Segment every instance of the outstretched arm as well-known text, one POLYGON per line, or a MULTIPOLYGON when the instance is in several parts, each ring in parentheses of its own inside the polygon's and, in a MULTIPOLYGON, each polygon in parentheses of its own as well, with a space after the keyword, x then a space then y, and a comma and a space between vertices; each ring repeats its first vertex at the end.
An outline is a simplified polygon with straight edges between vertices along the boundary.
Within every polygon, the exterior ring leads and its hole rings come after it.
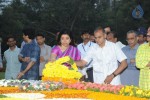
POLYGON ((75 61, 76 65, 79 67, 84 67, 87 63, 87 62, 83 60, 78 60, 80 61, 75 61))

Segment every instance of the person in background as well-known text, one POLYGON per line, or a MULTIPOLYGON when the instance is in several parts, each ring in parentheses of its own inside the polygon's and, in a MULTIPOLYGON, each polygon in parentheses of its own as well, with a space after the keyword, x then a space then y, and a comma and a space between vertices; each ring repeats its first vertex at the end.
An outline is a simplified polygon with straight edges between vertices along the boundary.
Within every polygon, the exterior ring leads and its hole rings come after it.
POLYGON ((26 43, 23 47, 19 55, 19 59, 22 63, 21 69, 20 73, 19 73, 17 78, 20 79, 34 80, 38 80, 39 78, 39 72, 40 56, 40 48, 37 43, 36 44, 34 40, 35 36, 34 37, 35 33, 35 30, 31 28, 26 28, 28 29, 24 29, 23 32, 23 38, 26 43))
MULTIPOLYGON (((81 54, 81 58, 85 57, 87 52, 91 47, 95 45, 95 43, 91 42, 90 39, 90 33, 88 31, 84 31, 84 33, 83 31, 81 37, 83 41, 83 43, 80 43, 77 47, 81 54)), ((85 66, 84 67, 84 68, 79 70, 85 77, 86 78, 85 81, 93 82, 93 72, 92 61, 91 59, 90 63, 89 63, 85 66)))
POLYGON ((147 36, 147 40, 149 42, 141 45, 140 45, 137 51, 136 58, 136 64, 137 68, 141 69, 140 70, 139 86, 140 88, 146 90, 150 90, 150 32, 148 32, 146 36, 147 36))
POLYGON ((128 66, 121 74, 121 83, 124 85, 132 85, 139 86, 138 81, 139 83, 139 69, 136 68, 136 63, 135 58, 137 50, 139 46, 138 42, 137 44, 138 40, 137 33, 133 30, 129 31, 127 33, 127 39, 128 45, 123 48, 122 49, 122 50, 125 54, 127 56, 127 60, 128 66))
POLYGON ((19 49, 16 45, 16 40, 13 36, 9 36, 7 39, 7 44, 9 47, 9 49, 4 52, 4 59, 3 59, 5 63, 6 61, 6 68, 5 75, 5 79, 16 79, 19 72, 20 72, 21 64, 18 58, 18 56, 20 52, 20 47, 19 49))
POLYGON ((144 27, 140 27, 140 29, 139 27, 137 31, 138 33, 138 44, 140 45, 146 43, 147 43, 146 38, 146 34, 147 32, 145 28, 144 27))
POLYGON ((90 34, 90 41, 94 43, 95 43, 95 39, 94 34, 90 34))
POLYGON ((106 33, 111 32, 111 27, 110 26, 106 26, 104 29, 105 33, 108 34, 106 33))
POLYGON ((119 41, 118 42, 117 33, 115 32, 108 32, 107 35, 106 39, 109 41, 114 43, 121 49, 126 46, 123 44, 119 41))
POLYGON ((45 43, 45 36, 41 33, 40 33, 36 35, 36 40, 41 50, 40 55, 40 60, 39 73, 40 78, 39 78, 40 80, 42 76, 42 72, 44 68, 46 63, 47 63, 50 56, 51 51, 51 47, 46 44, 45 43))
POLYGON ((106 35, 104 29, 100 27, 98 27, 94 32, 95 40, 97 44, 97 45, 94 46, 90 48, 86 54, 86 55, 82 60, 76 61, 77 66, 81 67, 87 65, 92 59, 93 61, 93 73, 94 83, 103 84, 101 83, 117 85, 121 84, 120 79, 120 75, 119 75, 127 66, 126 57, 125 55, 120 48, 117 47, 115 43, 110 42, 106 40, 106 35), (119 68, 118 65, 118 60, 120 63, 119 68))
POLYGON ((150 32, 150 25, 147 30, 147 33, 150 32))
POLYGON ((71 32, 67 30, 64 30, 60 32, 57 39, 57 45, 54 47, 52 49, 49 61, 53 61, 58 60, 56 59, 66 56, 70 56, 73 60, 77 61, 75 60, 80 60, 81 56, 79 51, 75 46, 72 34, 71 32))

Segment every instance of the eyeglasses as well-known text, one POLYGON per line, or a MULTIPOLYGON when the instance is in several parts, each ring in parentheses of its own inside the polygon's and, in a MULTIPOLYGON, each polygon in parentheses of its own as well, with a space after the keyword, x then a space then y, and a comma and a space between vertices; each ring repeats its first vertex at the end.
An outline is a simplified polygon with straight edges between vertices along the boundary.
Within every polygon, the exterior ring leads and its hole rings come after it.
POLYGON ((127 38, 126 41, 132 40, 131 41, 135 40, 135 38, 134 38, 127 38))
POLYGON ((150 38, 150 35, 147 35, 145 36, 150 38))

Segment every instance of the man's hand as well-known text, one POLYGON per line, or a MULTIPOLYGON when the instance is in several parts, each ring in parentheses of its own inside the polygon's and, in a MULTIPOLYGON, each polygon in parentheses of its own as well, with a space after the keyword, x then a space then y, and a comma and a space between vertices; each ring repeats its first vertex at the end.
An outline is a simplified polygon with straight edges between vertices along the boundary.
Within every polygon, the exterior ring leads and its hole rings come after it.
POLYGON ((110 75, 108 75, 104 81, 105 84, 110 84, 114 77, 114 75, 112 74, 110 75))
POLYGON ((45 60, 43 56, 40 57, 40 62, 44 62, 45 60))
POLYGON ((26 57, 21 59, 23 60, 21 61, 26 62, 30 62, 30 57, 26 57))
POLYGON ((17 79, 19 79, 25 74, 22 72, 20 72, 17 77, 17 79))
POLYGON ((135 63, 135 59, 133 57, 131 60, 130 58, 130 63, 133 64, 135 63))

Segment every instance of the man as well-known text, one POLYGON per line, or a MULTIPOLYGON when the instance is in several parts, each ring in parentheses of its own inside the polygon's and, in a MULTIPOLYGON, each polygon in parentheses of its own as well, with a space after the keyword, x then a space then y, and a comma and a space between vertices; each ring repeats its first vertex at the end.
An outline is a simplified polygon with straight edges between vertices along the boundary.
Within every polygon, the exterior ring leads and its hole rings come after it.
POLYGON ((47 63, 50 56, 51 51, 51 47, 45 44, 45 36, 42 34, 40 33, 36 35, 36 40, 38 44, 40 47, 41 51, 40 56, 40 60, 39 73, 40 78, 39 78, 40 80, 42 76, 42 72, 44 68, 46 63, 47 63))
POLYGON ((20 53, 19 55, 19 59, 22 63, 21 69, 20 73, 19 73, 17 78, 19 79, 22 78, 20 79, 34 80, 38 80, 39 78, 39 72, 40 56, 40 48, 34 40, 33 40, 35 37, 34 38, 35 30, 30 28, 28 29, 24 29, 23 32, 23 38, 26 43, 23 47, 23 48, 20 53))
MULTIPOLYGON (((80 43, 77 47, 81 54, 81 58, 85 57, 86 53, 91 47, 95 45, 96 44, 90 41, 90 36, 89 32, 88 32, 84 31, 86 32, 82 32, 81 39, 82 37, 83 43, 80 43)), ((81 72, 82 74, 86 76, 86 80, 85 81, 93 82, 93 72, 92 61, 89 62, 91 63, 89 63, 85 66, 83 67, 86 67, 82 69, 81 72)))
POLYGON ((141 69, 140 70, 139 86, 140 88, 146 90, 150 90, 150 32, 148 32, 147 35, 147 39, 148 43, 143 44, 138 48, 136 56, 136 64, 137 68, 141 69))
POLYGON ((111 32, 111 30, 110 26, 106 26, 104 29, 105 33, 108 34, 106 33, 111 32))
POLYGON ((76 61, 77 66, 84 66, 90 62, 92 58, 93 62, 93 72, 94 82, 97 83, 103 83, 117 85, 121 84, 120 79, 120 75, 119 75, 126 67, 127 66, 126 57, 122 51, 113 43, 106 40, 106 35, 104 31, 101 27, 100 27, 95 30, 94 34, 96 42, 99 45, 96 45, 90 48, 90 49, 86 54, 86 55, 82 60, 78 61, 76 61), (120 63, 119 68, 118 65, 118 60, 120 63))
POLYGON ((125 53, 125 54, 127 57, 127 59, 128 67, 122 72, 121 77, 121 83, 124 85, 133 85, 138 86, 139 76, 139 71, 136 67, 136 66, 135 62, 136 64, 135 58, 137 50, 139 46, 138 42, 137 44, 138 39, 137 34, 135 31, 131 30, 132 31, 127 32, 127 39, 128 45, 121 50, 125 53))
POLYGON ((147 33, 150 32, 150 25, 147 30, 147 33))
POLYGON ((6 79, 16 79, 19 72, 20 72, 21 64, 19 60, 18 61, 18 56, 20 52, 20 47, 19 49, 16 45, 16 41, 14 37, 13 36, 9 36, 7 39, 7 44, 9 47, 9 49, 4 52, 4 60, 6 63, 5 80, 6 79))
POLYGON ((95 43, 95 39, 94 34, 90 34, 90 41, 95 43))
POLYGON ((146 43, 147 43, 146 40, 146 29, 144 27, 140 27, 139 29, 138 27, 138 44, 140 45, 146 43))
POLYGON ((123 44, 119 41, 118 41, 117 37, 117 33, 113 32, 108 32, 107 35, 107 40, 111 42, 116 43, 116 45, 121 49, 126 46, 123 44))

